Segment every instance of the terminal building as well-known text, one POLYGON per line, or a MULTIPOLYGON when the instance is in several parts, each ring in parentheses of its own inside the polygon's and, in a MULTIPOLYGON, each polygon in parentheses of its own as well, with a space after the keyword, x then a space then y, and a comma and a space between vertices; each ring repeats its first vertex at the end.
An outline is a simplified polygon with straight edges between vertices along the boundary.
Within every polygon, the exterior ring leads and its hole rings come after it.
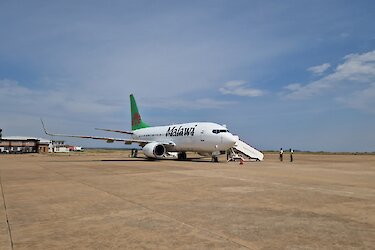
POLYGON ((2 137, 0 140, 0 153, 48 153, 49 151, 49 147, 50 141, 45 139, 40 138, 28 137, 15 136, 12 136, 8 137, 2 137))
POLYGON ((57 141, 40 138, 30 137, 16 136, 12 136, 2 137, 2 129, 0 129, 0 153, 33 153, 64 153, 72 151, 82 151, 82 148, 80 147, 65 145, 65 141, 57 141))
POLYGON ((50 152, 59 153, 65 153, 70 151, 69 149, 69 145, 65 145, 65 141, 56 140, 52 140, 54 141, 51 141, 50 150, 50 152))

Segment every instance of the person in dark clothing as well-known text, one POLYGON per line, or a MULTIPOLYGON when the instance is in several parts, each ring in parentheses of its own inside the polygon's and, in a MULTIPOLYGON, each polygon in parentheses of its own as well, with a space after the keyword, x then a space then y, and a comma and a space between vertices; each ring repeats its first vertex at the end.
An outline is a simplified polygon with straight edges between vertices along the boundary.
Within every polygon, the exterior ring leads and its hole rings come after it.
POLYGON ((283 161, 283 150, 284 149, 280 148, 280 152, 279 157, 280 161, 283 161))
POLYGON ((291 148, 290 150, 290 162, 293 162, 293 152, 294 152, 291 148))

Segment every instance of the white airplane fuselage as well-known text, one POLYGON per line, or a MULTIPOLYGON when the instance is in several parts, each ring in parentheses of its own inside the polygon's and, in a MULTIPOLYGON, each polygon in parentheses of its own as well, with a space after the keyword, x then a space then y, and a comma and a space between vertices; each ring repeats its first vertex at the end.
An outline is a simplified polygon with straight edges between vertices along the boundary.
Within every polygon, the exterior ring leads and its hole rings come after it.
POLYGON ((233 135, 223 126, 215 123, 203 122, 194 122, 192 123, 188 123, 144 128, 133 131, 132 138, 138 140, 145 140, 154 141, 160 143, 169 144, 170 146, 168 150, 170 152, 183 152, 190 151, 202 153, 210 153, 227 150, 232 147, 238 141, 238 137, 233 135))

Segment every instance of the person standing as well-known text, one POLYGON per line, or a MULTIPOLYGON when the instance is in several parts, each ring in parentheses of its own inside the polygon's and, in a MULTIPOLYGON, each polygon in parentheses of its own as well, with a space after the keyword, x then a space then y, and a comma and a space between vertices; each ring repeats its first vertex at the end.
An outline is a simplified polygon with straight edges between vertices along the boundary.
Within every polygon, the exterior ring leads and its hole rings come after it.
POLYGON ((279 158, 282 163, 283 160, 283 150, 281 147, 280 150, 279 158))
POLYGON ((294 153, 293 149, 290 149, 290 162, 293 162, 293 151, 294 153))

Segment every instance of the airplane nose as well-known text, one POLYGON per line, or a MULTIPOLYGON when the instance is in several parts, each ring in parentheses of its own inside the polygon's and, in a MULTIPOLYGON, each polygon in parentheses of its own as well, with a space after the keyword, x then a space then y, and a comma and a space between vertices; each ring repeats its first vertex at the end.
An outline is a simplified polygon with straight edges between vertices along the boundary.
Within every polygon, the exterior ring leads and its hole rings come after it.
POLYGON ((227 143, 231 146, 235 145, 235 144, 239 139, 239 137, 237 136, 231 135, 233 134, 228 134, 226 137, 226 139, 227 143))

